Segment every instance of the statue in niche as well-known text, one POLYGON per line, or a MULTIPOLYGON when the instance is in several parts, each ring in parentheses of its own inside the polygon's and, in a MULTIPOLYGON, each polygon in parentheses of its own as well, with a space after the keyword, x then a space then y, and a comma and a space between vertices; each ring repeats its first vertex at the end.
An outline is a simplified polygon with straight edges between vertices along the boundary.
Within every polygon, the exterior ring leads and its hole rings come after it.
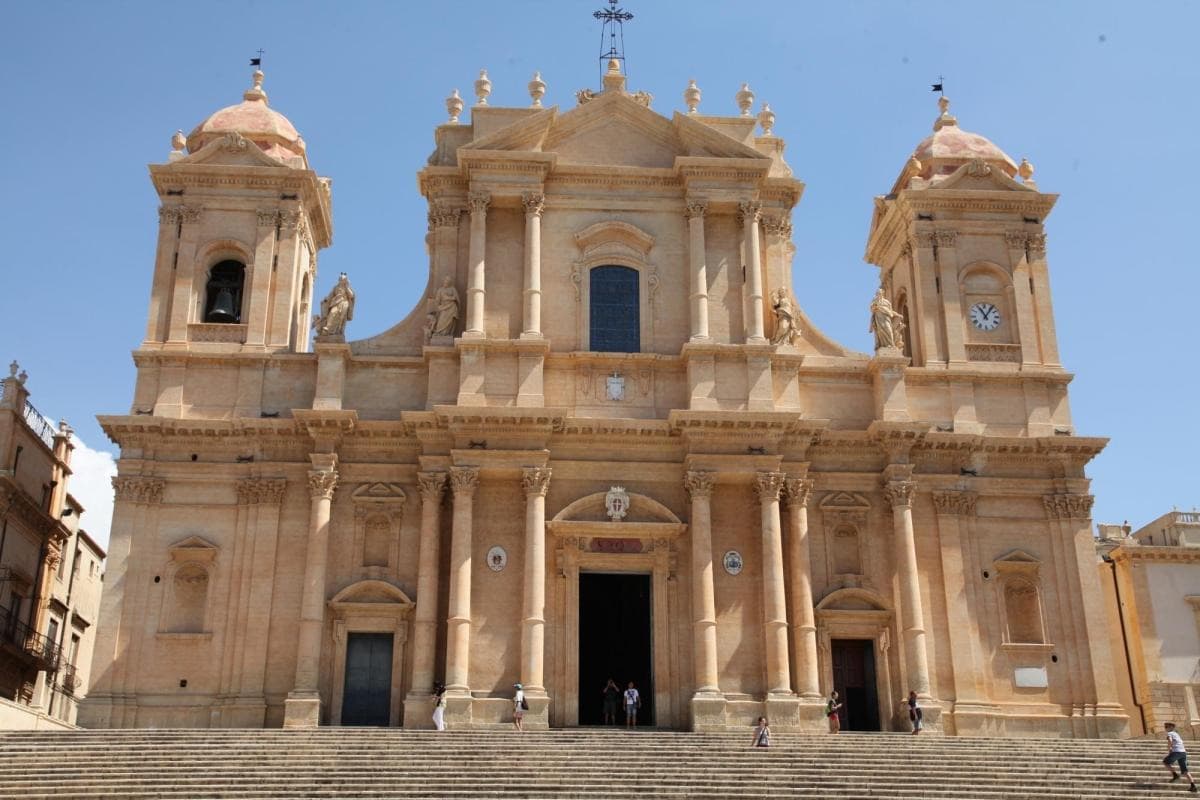
POLYGON ((446 275, 441 286, 427 304, 427 321, 426 326, 427 340, 436 337, 453 337, 460 313, 460 301, 458 293, 452 284, 452 278, 446 275))
MULTIPOLYGON (((902 315, 894 310, 889 300, 885 297, 883 288, 879 287, 870 306, 871 316, 869 331, 874 333, 876 350, 883 348, 897 348, 897 325, 903 326, 902 315)), ((903 327, 899 328, 903 333, 903 327)))
POLYGON ((348 280, 348 275, 342 271, 336 284, 327 296, 321 301, 319 314, 313 317, 313 327, 318 337, 344 335, 346 324, 352 319, 355 301, 355 295, 348 280))
POLYGON ((776 345, 792 345, 799 332, 796 322, 796 309, 786 288, 780 287, 771 293, 772 305, 776 319, 775 330, 770 343, 776 345))

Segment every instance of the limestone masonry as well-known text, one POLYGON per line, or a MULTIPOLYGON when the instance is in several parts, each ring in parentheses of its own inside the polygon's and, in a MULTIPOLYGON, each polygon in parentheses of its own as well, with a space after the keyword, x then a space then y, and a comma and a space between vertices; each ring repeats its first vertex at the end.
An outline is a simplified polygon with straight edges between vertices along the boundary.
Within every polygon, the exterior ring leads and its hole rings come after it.
POLYGON ((840 691, 844 728, 907 730, 907 692, 918 692, 928 730, 963 735, 1123 736, 1128 730, 1093 547, 1087 465, 1107 441, 1075 434, 1056 340, 1043 225, 1056 200, 987 138, 961 130, 943 98, 934 126, 875 205, 865 256, 881 270, 881 290, 861 306, 877 342, 873 355, 849 351, 816 330, 792 290, 791 215, 805 188, 786 163, 771 111, 742 86, 738 116, 705 116, 694 81, 683 94, 687 113, 660 114, 611 62, 600 91, 581 90, 574 108, 542 107, 545 84, 534 75, 528 108, 495 107, 483 72, 468 125, 456 91, 418 183, 429 209, 427 298, 404 319, 375 337, 349 340, 355 303, 352 271, 322 300, 313 297, 318 252, 332 241, 331 183, 312 170, 303 138, 269 103, 259 71, 241 103, 212 114, 149 170, 162 202, 146 336, 134 355, 138 376, 129 415, 100 417, 122 454, 91 691, 78 715, 84 726, 296 727, 349 724, 431 727, 432 684, 445 681, 450 728, 509 724, 514 683, 524 684, 531 728, 598 724, 606 678, 641 689, 639 723, 682 729, 742 728, 764 713, 776 731, 826 729, 824 697, 840 691))

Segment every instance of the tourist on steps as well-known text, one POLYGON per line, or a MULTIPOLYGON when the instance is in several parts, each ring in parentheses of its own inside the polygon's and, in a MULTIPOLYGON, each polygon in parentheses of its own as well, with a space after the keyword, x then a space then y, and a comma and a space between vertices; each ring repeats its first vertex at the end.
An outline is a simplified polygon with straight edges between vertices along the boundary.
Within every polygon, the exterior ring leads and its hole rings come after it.
POLYGON ((434 708, 432 717, 436 731, 443 731, 447 728, 444 721, 445 703, 445 686, 440 682, 436 682, 433 687, 434 701, 434 708))
POLYGON ((915 691, 910 690, 907 700, 901 702, 907 703, 910 721, 912 725, 912 734, 915 735, 919 734, 922 728, 923 714, 921 707, 919 705, 917 695, 915 691))
POLYGON ((518 731, 523 731, 523 726, 522 722, 525 710, 528 710, 528 704, 525 698, 523 687, 521 683, 514 684, 515 691, 513 701, 514 728, 518 731))
POLYGON ((765 748, 769 746, 770 733, 767 718, 764 716, 760 716, 757 721, 757 725, 754 732, 753 746, 765 748))
POLYGON ((839 711, 843 704, 839 700, 839 695, 837 691, 833 690, 826 705, 826 712, 830 733, 834 734, 838 734, 840 730, 840 722, 839 711))
POLYGON ((1189 782, 1189 791, 1195 793, 1197 789, 1196 783, 1188 771, 1187 752, 1180 734, 1176 732, 1174 723, 1168 722, 1163 725, 1168 737, 1169 752, 1163 760, 1163 765, 1172 773, 1171 782, 1176 782, 1182 777, 1187 778, 1189 782), (1176 764, 1179 768, 1179 773, 1174 769, 1176 764))
POLYGON ((639 693, 635 686, 634 682, 630 681, 627 688, 624 693, 624 700, 627 728, 636 728, 637 720, 637 713, 641 703, 639 693))
POLYGON ((616 725, 616 717, 622 693, 612 678, 609 678, 606 685, 603 690, 603 713, 605 725, 616 725))

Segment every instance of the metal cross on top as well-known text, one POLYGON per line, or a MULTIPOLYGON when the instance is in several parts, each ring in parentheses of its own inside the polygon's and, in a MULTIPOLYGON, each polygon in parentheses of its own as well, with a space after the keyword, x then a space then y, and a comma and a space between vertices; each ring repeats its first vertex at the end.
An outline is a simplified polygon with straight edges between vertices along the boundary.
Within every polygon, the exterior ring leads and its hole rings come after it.
POLYGON ((600 65, 602 74, 604 72, 608 61, 615 59, 621 63, 622 70, 626 75, 623 36, 623 23, 632 20, 634 15, 617 6, 618 0, 608 0, 608 8, 595 11, 593 15, 596 20, 602 20, 600 65), (606 35, 608 39, 608 45, 606 50, 605 43, 606 35))

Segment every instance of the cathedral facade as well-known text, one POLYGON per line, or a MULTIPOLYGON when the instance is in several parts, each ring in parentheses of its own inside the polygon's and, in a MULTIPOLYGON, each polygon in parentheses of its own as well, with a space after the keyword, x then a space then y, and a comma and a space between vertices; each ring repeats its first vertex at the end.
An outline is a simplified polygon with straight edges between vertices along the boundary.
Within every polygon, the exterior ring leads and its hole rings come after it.
POLYGON ((606 680, 641 689, 640 724, 702 731, 745 726, 764 713, 778 730, 825 730, 825 696, 840 691, 844 728, 905 729, 909 690, 918 693, 928 729, 963 735, 1121 736, 1128 724, 1116 690, 1090 530, 1091 497, 1083 468, 1107 441, 1075 435, 1056 343, 1043 224, 1056 200, 988 139, 960 129, 947 104, 875 210, 866 251, 882 280, 869 309, 875 352, 855 353, 818 332, 792 292, 791 216, 804 188, 785 161, 771 112, 742 87, 736 116, 703 115, 694 83, 685 93, 686 112, 663 115, 611 62, 600 90, 579 91, 574 108, 542 107, 545 84, 533 77, 529 107, 497 107, 481 74, 468 125, 456 91, 418 184, 428 203, 428 284, 422 303, 387 332, 354 340, 352 274, 320 301, 312 296, 319 251, 332 241, 331 184, 311 169, 302 137, 268 102, 260 71, 241 103, 212 114, 149 171, 162 203, 146 336, 134 355, 138 377, 129 414, 100 418, 122 453, 92 691, 79 715, 84 726, 431 726, 432 686, 444 681, 450 727, 509 724, 514 683, 524 685, 530 728, 599 724, 606 680))

